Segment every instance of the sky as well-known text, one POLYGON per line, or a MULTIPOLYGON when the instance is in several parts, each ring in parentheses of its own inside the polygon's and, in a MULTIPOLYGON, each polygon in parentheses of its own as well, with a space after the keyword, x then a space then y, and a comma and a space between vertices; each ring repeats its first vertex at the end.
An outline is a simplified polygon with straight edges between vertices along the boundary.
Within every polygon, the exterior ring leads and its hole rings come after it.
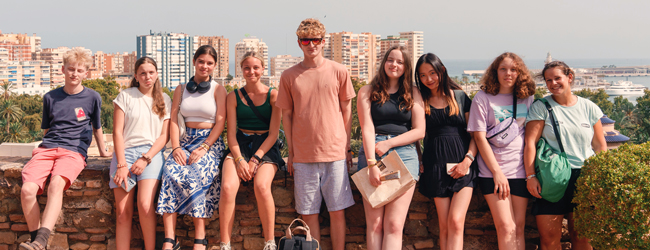
POLYGON ((318 1, 270 0, 206 1, 136 0, 90 1, 68 0, 59 1, 32 0, 28 1, 3 1, 0 10, 0 29, 2 33, 34 33, 42 38, 42 48, 80 46, 109 53, 135 51, 136 37, 154 32, 170 32, 209 36, 223 36, 229 39, 231 61, 234 61, 234 45, 248 34, 262 39, 269 47, 269 57, 281 54, 302 55, 296 41, 295 31, 302 19, 317 18, 323 22, 328 32, 350 31, 356 33, 371 32, 384 38, 388 35, 398 35, 400 31, 423 30, 425 39, 424 51, 436 53, 442 60, 480 60, 491 59, 506 51, 514 52, 526 59, 543 59, 549 51, 554 57, 581 59, 650 59, 650 14, 650 0, 620 0, 616 1, 588 0, 563 1, 559 0, 532 1, 528 0, 474 0, 470 1, 406 0, 397 1, 375 0, 340 0, 318 1))

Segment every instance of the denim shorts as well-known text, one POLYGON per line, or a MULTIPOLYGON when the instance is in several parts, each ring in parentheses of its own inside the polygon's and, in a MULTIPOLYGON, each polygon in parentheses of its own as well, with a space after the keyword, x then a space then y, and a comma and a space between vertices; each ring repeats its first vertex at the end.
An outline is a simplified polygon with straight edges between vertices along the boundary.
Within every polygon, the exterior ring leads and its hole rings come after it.
MULTIPOLYGON (((136 175, 131 172, 130 175, 136 182, 141 180, 148 179, 155 179, 160 180, 162 175, 162 167, 164 162, 164 158, 162 150, 152 157, 150 164, 146 166, 142 173, 140 175, 136 175)), ((141 157, 143 153, 147 153, 152 145, 143 145, 139 146, 136 146, 125 149, 125 158, 128 168, 131 169, 132 164, 139 158, 141 157)), ((109 176, 112 176, 117 170, 117 162, 116 155, 114 152, 110 167, 110 172, 109 176)), ((117 188, 117 186, 112 179, 109 182, 110 188, 117 188)))
MULTIPOLYGON (((381 158, 385 157, 389 152, 396 151, 415 180, 419 180, 419 160, 415 146, 415 142, 407 145, 392 148, 383 156, 381 158)), ((358 171, 367 166, 367 161, 364 148, 363 143, 359 151, 357 170, 358 171)), ((375 139, 375 143, 387 140, 391 138, 396 137, 396 135, 376 135, 375 139)), ((379 160, 380 157, 376 156, 375 158, 379 160)))

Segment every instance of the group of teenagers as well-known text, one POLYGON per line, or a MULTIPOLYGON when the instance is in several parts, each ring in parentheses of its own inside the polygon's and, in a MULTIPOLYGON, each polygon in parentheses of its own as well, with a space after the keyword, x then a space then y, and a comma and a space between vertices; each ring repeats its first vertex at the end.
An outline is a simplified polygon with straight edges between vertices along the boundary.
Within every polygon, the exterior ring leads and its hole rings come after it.
MULTIPOLYGON (((230 93, 211 78, 218 57, 212 46, 200 46, 193 56, 195 74, 188 83, 176 86, 172 98, 163 93, 156 62, 147 56, 136 60, 133 81, 114 100, 113 132, 114 152, 110 167, 111 185, 115 198, 117 250, 130 249, 134 205, 137 206, 145 249, 155 249, 157 214, 162 214, 165 237, 162 250, 181 249, 175 234, 178 213, 191 216, 194 224, 194 250, 201 250, 207 247, 206 222, 218 211, 221 250, 230 249, 236 197, 241 182, 253 182, 266 250, 274 250, 275 208, 271 187, 276 171, 283 168, 294 178, 295 209, 309 227, 314 238, 320 239, 319 213, 324 199, 330 216, 330 233, 333 249, 345 249, 346 222, 344 210, 355 204, 349 182, 349 169, 352 165, 350 142, 352 115, 351 101, 356 95, 346 67, 323 57, 325 26, 315 18, 301 21, 296 33, 305 60, 283 72, 278 89, 270 88, 260 81, 266 66, 261 53, 247 52, 240 63, 246 85, 230 93), (282 121, 289 154, 287 162, 281 157, 279 135, 282 121), (135 189, 128 190, 121 187, 131 179, 138 183, 135 189), (162 152, 169 141, 172 153, 165 159, 162 152), (221 136, 227 123, 227 148, 221 136)), ((531 212, 536 216, 542 249, 561 249, 562 218, 568 218, 573 249, 591 249, 588 239, 580 238, 573 226, 573 194, 584 160, 597 152, 607 150, 600 120, 603 114, 593 102, 572 94, 571 89, 575 74, 564 62, 547 63, 541 74, 551 95, 546 97, 560 125, 559 133, 572 168, 570 183, 562 199, 554 203, 542 199, 534 167, 537 141, 542 137, 558 152, 558 142, 545 104, 534 100, 535 84, 522 59, 514 53, 503 53, 491 63, 481 81, 481 89, 472 100, 448 75, 448 70, 436 55, 429 53, 420 57, 414 66, 405 47, 395 46, 383 55, 377 75, 358 91, 357 110, 363 138, 357 170, 368 171, 370 184, 378 187, 382 182, 376 162, 392 151, 396 151, 415 180, 420 180, 419 193, 434 199, 439 223, 440 249, 462 249, 465 219, 474 188, 479 188, 488 204, 494 220, 500 249, 524 249, 524 228, 528 199, 536 198, 531 212), (506 145, 492 145, 485 135, 498 124, 513 116, 519 128, 516 138, 506 145)), ((92 62, 89 53, 73 48, 64 57, 65 86, 51 91, 44 96, 42 127, 45 131, 43 141, 24 168, 21 202, 32 240, 20 244, 20 249, 44 249, 61 211, 63 193, 85 167, 88 148, 94 133, 101 156, 110 156, 104 144, 100 118, 101 98, 98 93, 81 85, 92 62), (41 218, 37 195, 43 193, 48 178, 47 201, 41 218)), ((415 190, 415 185, 386 205, 374 208, 364 200, 368 249, 401 249, 404 225, 415 190)))

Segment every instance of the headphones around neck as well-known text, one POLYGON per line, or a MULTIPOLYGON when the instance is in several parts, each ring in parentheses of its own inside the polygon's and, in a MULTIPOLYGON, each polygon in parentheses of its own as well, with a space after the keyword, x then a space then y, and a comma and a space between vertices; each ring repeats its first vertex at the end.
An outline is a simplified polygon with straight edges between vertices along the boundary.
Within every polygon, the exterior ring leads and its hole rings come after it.
POLYGON ((204 82, 198 83, 194 82, 194 77, 191 77, 190 81, 186 84, 186 90, 190 93, 194 93, 198 91, 198 92, 202 94, 207 92, 210 90, 211 86, 211 80, 212 82, 211 75, 208 80, 204 82))

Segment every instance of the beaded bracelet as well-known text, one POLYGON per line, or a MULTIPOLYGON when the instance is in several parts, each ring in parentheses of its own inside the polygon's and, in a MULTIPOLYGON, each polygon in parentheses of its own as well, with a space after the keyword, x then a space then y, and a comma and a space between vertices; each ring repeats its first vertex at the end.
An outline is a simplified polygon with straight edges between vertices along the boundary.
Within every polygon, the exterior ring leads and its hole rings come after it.
POLYGON ((148 163, 146 164, 150 164, 152 160, 151 158, 144 153, 142 153, 142 157, 140 158, 146 159, 144 160, 148 163))

